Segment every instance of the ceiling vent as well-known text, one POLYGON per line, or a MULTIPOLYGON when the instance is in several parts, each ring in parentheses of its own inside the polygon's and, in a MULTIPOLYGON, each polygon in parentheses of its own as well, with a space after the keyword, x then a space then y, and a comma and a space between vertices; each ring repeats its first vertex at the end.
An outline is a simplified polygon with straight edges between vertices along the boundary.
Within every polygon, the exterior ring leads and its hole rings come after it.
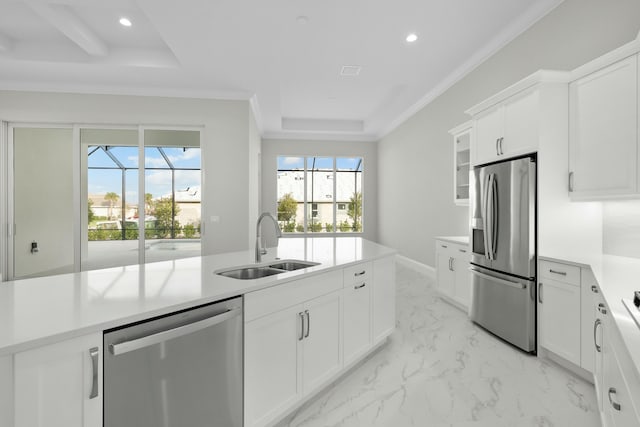
POLYGON ((342 67, 341 72, 340 71, 341 76, 350 76, 350 77, 354 76, 358 76, 362 68, 363 67, 351 65, 346 65, 342 67))

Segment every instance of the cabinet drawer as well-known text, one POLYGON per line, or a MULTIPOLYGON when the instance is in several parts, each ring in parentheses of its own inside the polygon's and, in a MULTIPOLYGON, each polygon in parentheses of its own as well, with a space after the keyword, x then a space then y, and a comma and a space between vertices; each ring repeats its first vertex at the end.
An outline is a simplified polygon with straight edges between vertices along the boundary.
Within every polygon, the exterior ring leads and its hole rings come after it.
POLYGON ((283 309, 315 298, 329 293, 342 288, 342 270, 337 270, 322 274, 289 282, 284 284, 246 294, 244 298, 244 317, 246 322, 283 309))
POLYGON ((578 286, 580 286, 580 268, 576 266, 553 262, 547 261, 540 261, 540 275, 542 278, 546 278, 578 286))
POLYGON ((344 268, 344 286, 351 285, 355 283, 360 283, 371 279, 372 277, 373 269, 372 262, 366 262, 344 268))

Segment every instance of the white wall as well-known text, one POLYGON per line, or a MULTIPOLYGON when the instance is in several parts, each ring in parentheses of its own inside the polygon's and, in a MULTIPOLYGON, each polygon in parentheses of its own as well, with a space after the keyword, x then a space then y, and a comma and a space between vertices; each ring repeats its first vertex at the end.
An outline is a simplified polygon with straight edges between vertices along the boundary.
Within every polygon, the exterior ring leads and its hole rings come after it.
POLYGON ((103 124, 120 124, 160 126, 205 126, 202 135, 203 199, 202 218, 205 234, 202 240, 202 255, 245 249, 248 248, 250 205, 247 193, 257 194, 259 186, 257 180, 250 180, 249 163, 251 146, 255 152, 256 138, 250 143, 250 110, 248 101, 230 101, 134 96, 69 94, 8 91, 0 91, 0 117, 8 122, 103 124), (210 222, 211 216, 219 216, 219 222, 210 222))
POLYGON ((248 160, 249 166, 249 188, 247 193, 249 210, 248 215, 248 228, 249 232, 248 239, 248 247, 255 245, 255 225, 261 210, 261 199, 260 195, 261 191, 261 139, 254 114, 250 109, 249 145, 249 156, 248 160))
POLYGON ((380 242, 399 249, 401 254, 428 265, 435 265, 433 237, 440 235, 459 235, 468 233, 467 209, 455 206, 452 200, 453 182, 451 137, 446 131, 470 118, 464 114, 465 110, 539 69, 570 70, 634 39, 640 29, 640 2, 636 0, 565 0, 562 4, 405 122, 379 142, 378 213, 379 228, 378 237, 380 242))
POLYGON ((373 241, 377 240, 378 218, 378 172, 377 147, 375 143, 369 142, 337 141, 293 140, 262 140, 262 209, 277 215, 277 156, 305 156, 314 155, 323 156, 346 157, 355 156, 363 158, 363 237, 373 241))

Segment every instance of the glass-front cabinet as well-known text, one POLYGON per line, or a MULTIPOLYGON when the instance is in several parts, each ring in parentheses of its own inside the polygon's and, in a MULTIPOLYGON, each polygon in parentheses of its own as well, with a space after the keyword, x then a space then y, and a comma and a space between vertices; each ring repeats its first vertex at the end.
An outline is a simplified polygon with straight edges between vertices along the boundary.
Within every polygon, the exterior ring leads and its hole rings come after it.
POLYGON ((450 130, 449 133, 453 136, 454 182, 453 188, 454 192, 453 196, 455 205, 469 206, 469 183, 470 161, 470 148, 472 135, 473 131, 472 122, 468 121, 450 130))

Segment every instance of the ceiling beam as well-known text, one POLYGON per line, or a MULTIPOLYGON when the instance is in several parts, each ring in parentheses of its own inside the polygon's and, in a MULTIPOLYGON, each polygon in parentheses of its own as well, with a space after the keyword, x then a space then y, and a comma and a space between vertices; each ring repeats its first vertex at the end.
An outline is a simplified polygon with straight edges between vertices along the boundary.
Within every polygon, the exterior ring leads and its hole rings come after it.
POLYGON ((43 18, 90 55, 95 56, 106 56, 110 53, 108 47, 104 41, 99 37, 80 19, 76 16, 68 6, 58 4, 54 5, 40 0, 24 0, 27 5, 36 13, 43 18))
POLYGON ((0 52, 6 52, 11 50, 13 46, 11 39, 1 33, 0 34, 0 52))

